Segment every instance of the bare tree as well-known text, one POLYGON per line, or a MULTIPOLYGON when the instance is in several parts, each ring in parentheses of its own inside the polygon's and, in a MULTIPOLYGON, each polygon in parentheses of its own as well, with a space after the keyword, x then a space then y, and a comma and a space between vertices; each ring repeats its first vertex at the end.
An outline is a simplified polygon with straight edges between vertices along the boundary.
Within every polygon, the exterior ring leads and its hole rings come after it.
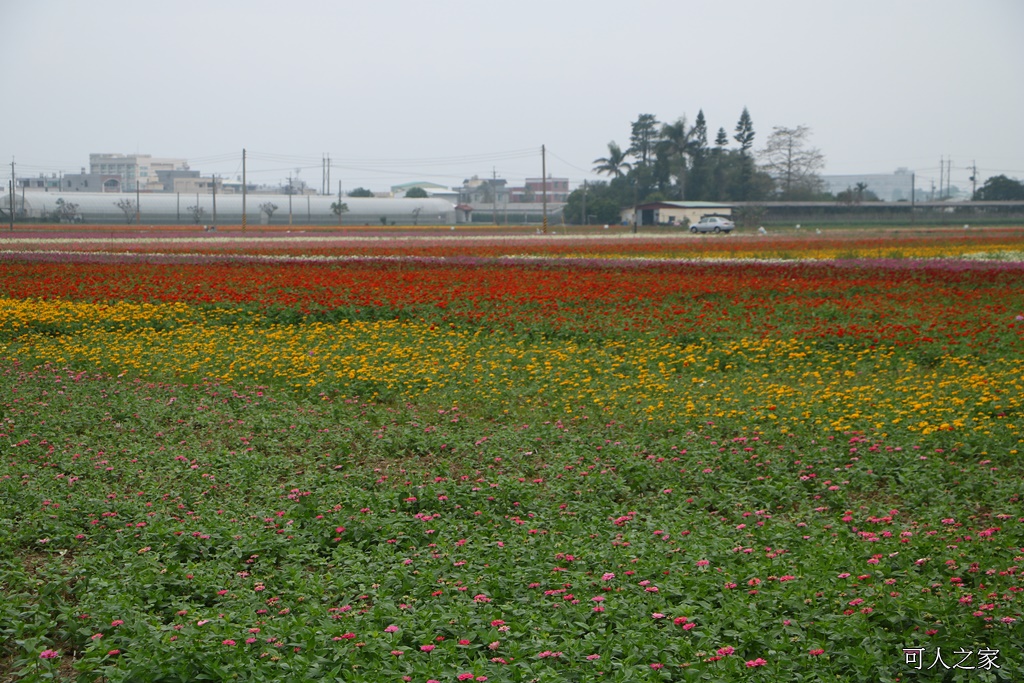
POLYGON ((273 214, 279 207, 275 204, 269 201, 263 203, 259 205, 259 209, 266 214, 267 218, 267 222, 269 223, 271 219, 273 214))
POLYGON ((807 146, 811 128, 801 125, 794 128, 776 126, 767 141, 765 148, 757 154, 762 167, 775 180, 780 196, 785 199, 793 199, 808 198, 821 192, 822 181, 818 173, 824 166, 824 157, 819 149, 807 146))
POLYGON ((63 222, 74 222, 78 214, 79 205, 72 202, 66 202, 62 197, 56 200, 56 207, 54 213, 58 221, 63 222))
POLYGON ((122 199, 114 204, 125 213, 126 223, 131 224, 137 215, 137 206, 134 200, 128 199, 122 199))
POLYGON ((205 214, 205 210, 203 207, 196 205, 187 207, 187 210, 191 216, 194 223, 199 224, 202 220, 205 214))

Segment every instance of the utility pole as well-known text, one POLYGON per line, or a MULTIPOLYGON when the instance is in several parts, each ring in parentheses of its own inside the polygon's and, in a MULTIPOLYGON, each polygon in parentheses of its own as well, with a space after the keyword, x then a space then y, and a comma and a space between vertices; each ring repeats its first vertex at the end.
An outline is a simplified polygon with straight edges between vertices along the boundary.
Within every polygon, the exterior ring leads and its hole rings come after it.
POLYGON ((13 232, 14 228, 15 196, 15 187, 16 183, 15 166, 15 162, 12 156, 11 169, 10 194, 10 231, 13 232))
POLYGON ((243 233, 246 229, 247 216, 246 213, 246 196, 247 192, 246 181, 246 151, 243 147, 242 154, 242 220, 241 224, 243 233))
POLYGON ((589 225, 588 220, 586 207, 587 189, 587 181, 585 178, 583 182, 582 205, 582 225, 589 225))
POLYGON ((217 176, 214 174, 212 177, 213 181, 212 194, 212 217, 214 227, 217 222, 216 189, 217 191, 217 176))
POLYGON ((912 180, 911 187, 911 223, 913 224, 915 219, 916 207, 916 174, 912 172, 911 176, 912 180))
POLYGON ((976 195, 977 173, 976 161, 972 161, 971 173, 970 180, 972 183, 972 201, 976 195))
POLYGON ((543 227, 543 233, 547 234, 548 230, 547 201, 547 185, 546 162, 546 148, 543 144, 541 149, 542 155, 542 197, 543 227))
POLYGON ((292 224, 292 201, 294 190, 292 177, 290 175, 288 178, 288 186, 289 208, 289 226, 293 225, 292 224))
POLYGON ((138 225, 141 221, 140 189, 139 181, 137 178, 136 183, 136 224, 138 225))
POLYGON ((951 197, 951 161, 952 163, 951 156, 947 161, 946 184, 946 197, 947 199, 951 197))
POLYGON ((944 180, 945 162, 944 156, 940 156, 940 164, 939 168, 940 172, 939 187, 939 197, 940 201, 943 197, 942 196, 944 184, 944 180))
POLYGON ((496 168, 492 167, 492 220, 495 225, 498 225, 497 216, 497 191, 496 172, 496 168))
POLYGON ((339 226, 342 225, 342 218, 343 212, 340 206, 342 202, 342 182, 340 179, 338 182, 338 205, 339 203, 338 220, 339 226))

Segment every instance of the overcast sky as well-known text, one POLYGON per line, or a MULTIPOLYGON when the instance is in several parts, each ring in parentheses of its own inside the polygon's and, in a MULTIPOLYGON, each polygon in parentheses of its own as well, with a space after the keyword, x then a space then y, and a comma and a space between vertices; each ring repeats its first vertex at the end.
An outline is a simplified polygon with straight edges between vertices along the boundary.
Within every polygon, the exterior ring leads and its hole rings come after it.
POLYGON ((582 182, 612 139, 627 148, 631 123, 642 112, 667 122, 704 111, 712 139, 720 126, 731 135, 744 105, 750 109, 759 149, 775 126, 810 126, 812 144, 826 156, 826 173, 890 173, 903 166, 917 172, 919 188, 938 181, 940 158, 952 159, 953 183, 968 188, 968 167, 976 162, 981 180, 1000 173, 1024 179, 1024 3, 1020 0, 579 0, 521 0, 506 2, 447 0, 337 1, 183 0, 159 2, 104 0, 0 0, 0 159, 16 162, 19 176, 81 169, 92 152, 140 153, 187 158, 194 170, 240 175, 242 148, 249 150, 249 179, 270 184, 295 173, 319 190, 325 153, 332 158, 331 184, 383 190, 396 183, 423 179, 454 186, 473 174, 516 180, 541 174, 541 145, 547 145, 547 172, 582 182))

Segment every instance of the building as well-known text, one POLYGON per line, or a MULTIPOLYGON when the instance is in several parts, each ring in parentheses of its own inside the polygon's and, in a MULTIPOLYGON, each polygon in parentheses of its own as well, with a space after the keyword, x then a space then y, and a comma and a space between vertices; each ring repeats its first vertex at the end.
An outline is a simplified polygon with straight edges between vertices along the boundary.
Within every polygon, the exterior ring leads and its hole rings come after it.
POLYGON ((484 206, 501 210, 509 203, 509 190, 506 179, 492 178, 486 178, 482 179, 474 175, 470 179, 464 180, 463 185, 459 189, 460 203, 472 205, 478 209, 484 206))
POLYGON ((542 202, 546 191, 547 201, 557 203, 567 203, 569 194, 569 178, 556 178, 548 176, 546 184, 543 178, 526 178, 523 187, 509 187, 509 203, 535 203, 542 202))
POLYGON ((692 201, 657 201, 629 207, 622 210, 622 221, 626 224, 633 224, 635 215, 640 219, 636 222, 640 225, 689 225, 697 222, 705 216, 715 216, 732 217, 732 209, 731 205, 708 202, 692 201))
POLYGON ((200 178, 200 172, 192 170, 158 170, 157 175, 158 181, 163 187, 163 192, 174 192, 187 191, 177 185, 181 181, 185 181, 186 187, 190 182, 194 182, 200 178))
POLYGON ((237 188, 236 184, 226 184, 219 178, 205 177, 200 177, 199 173, 195 171, 195 175, 173 177, 170 191, 177 193, 190 194, 213 194, 215 189, 216 194, 232 194, 236 192, 237 188))
POLYGON ((92 153, 90 157, 90 173, 95 175, 110 176, 120 178, 120 191, 133 191, 137 188, 142 191, 153 192, 170 191, 160 179, 159 171, 189 171, 188 163, 185 159, 167 158, 156 158, 146 154, 127 155, 116 153, 92 153))
POLYGON ((48 176, 41 174, 37 177, 22 177, 17 179, 17 186, 20 190, 39 191, 60 191, 62 176, 58 176, 56 173, 52 173, 48 176))
POLYGON ((349 211, 338 217, 331 206, 338 198, 328 195, 301 195, 263 194, 244 198, 240 193, 227 193, 222 196, 219 191, 215 198, 210 194, 143 193, 59 192, 34 192, 16 197, 15 207, 19 217, 31 220, 46 220, 58 210, 58 199, 74 206, 76 221, 104 224, 116 223, 161 225, 211 223, 239 225, 245 215, 248 224, 286 226, 294 224, 315 225, 379 225, 384 221, 406 225, 454 225, 457 217, 453 203, 441 199, 345 198, 349 211))
POLYGON ((891 174, 822 175, 821 179, 825 186, 825 190, 833 195, 837 195, 848 190, 856 190, 859 183, 863 183, 865 190, 872 193, 883 201, 910 201, 913 193, 914 174, 906 168, 900 168, 891 174))
POLYGON ((406 198, 406 193, 415 188, 421 189, 426 193, 429 198, 443 199, 457 205, 460 200, 460 190, 456 188, 452 188, 427 181, 415 181, 412 182, 391 186, 391 192, 390 196, 397 198, 406 198))

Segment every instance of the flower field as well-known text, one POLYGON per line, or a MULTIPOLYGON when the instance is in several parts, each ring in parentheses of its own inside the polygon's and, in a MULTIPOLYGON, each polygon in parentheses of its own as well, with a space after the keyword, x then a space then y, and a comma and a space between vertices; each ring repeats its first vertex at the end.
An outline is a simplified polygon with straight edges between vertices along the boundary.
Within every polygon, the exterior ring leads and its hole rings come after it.
POLYGON ((335 236, 177 238, 27 236, 0 245, 0 681, 344 680, 349 681, 1012 681, 1024 678, 1024 466, 1024 231, 749 238, 512 237, 367 239, 335 236))

